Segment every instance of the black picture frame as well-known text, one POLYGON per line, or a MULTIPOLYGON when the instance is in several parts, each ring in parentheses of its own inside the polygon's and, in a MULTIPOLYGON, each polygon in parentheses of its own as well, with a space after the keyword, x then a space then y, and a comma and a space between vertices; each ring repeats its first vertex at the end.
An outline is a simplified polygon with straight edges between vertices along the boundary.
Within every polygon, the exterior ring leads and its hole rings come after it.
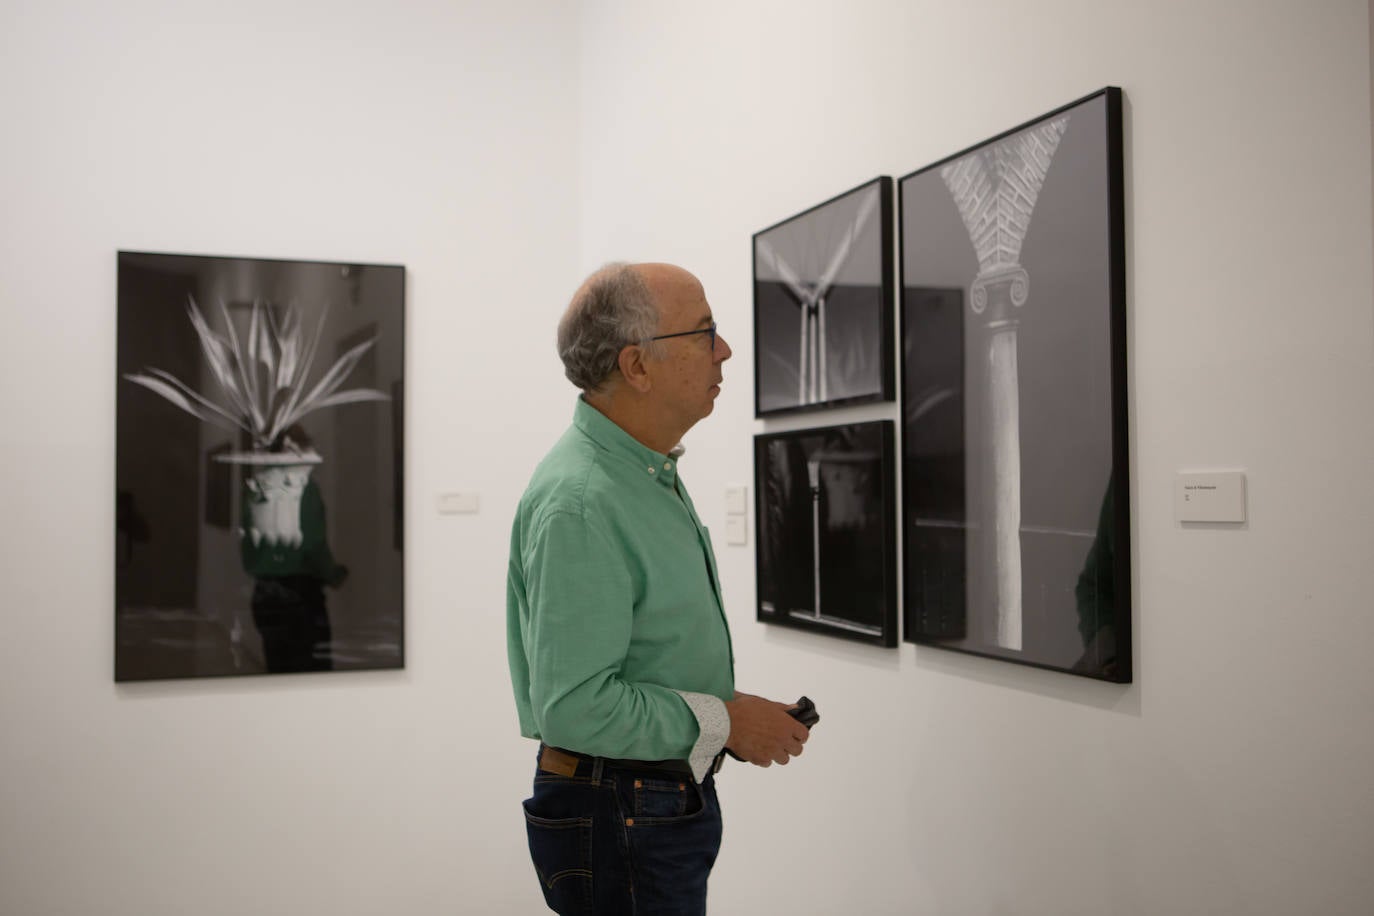
POLYGON ((754 442, 755 470, 757 620, 891 648, 897 645, 897 570, 894 424, 889 419, 756 435, 754 442))
POLYGON ((1122 95, 1120 89, 1107 87, 898 179, 902 282, 901 323, 904 635, 906 641, 1119 683, 1133 680, 1132 656, 1122 95))
POLYGON ((398 536, 403 500, 400 488, 399 404, 390 404, 404 377, 405 268, 391 265, 121 251, 117 253, 116 534, 114 678, 116 682, 404 667, 404 562, 398 536))
POLYGON ((752 235, 754 326, 755 417, 763 417, 877 401, 893 401, 895 394, 893 365, 895 290, 893 231, 893 181, 882 175, 752 235))

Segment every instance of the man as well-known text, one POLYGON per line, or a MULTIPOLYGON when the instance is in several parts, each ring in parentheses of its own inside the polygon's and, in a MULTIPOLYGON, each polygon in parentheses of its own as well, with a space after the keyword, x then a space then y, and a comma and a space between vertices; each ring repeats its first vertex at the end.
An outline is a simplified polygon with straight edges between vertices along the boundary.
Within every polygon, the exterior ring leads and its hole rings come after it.
POLYGON ((717 330, 700 282, 684 269, 664 264, 612 264, 594 273, 577 291, 558 328, 558 348, 568 378, 581 390, 571 426, 537 469, 515 514, 508 578, 508 657, 523 736, 542 740, 532 796, 524 804, 530 850, 547 904, 560 914, 704 914, 707 878, 720 845, 721 823, 713 776, 724 747, 755 765, 783 764, 801 752, 809 733, 781 704, 734 691, 732 651, 711 544, 677 472, 681 437, 712 411, 730 349, 717 330))

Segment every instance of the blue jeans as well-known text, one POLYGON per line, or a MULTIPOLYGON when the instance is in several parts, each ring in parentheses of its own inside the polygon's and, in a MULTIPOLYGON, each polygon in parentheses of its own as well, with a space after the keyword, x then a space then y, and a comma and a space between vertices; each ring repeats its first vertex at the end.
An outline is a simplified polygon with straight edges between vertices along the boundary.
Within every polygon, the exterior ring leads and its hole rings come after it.
POLYGON ((697 916, 706 913, 707 880, 719 850, 723 825, 712 775, 698 785, 690 777, 657 770, 623 768, 600 758, 586 758, 571 777, 536 770, 532 796, 523 803, 531 856, 548 907, 563 916, 697 916))

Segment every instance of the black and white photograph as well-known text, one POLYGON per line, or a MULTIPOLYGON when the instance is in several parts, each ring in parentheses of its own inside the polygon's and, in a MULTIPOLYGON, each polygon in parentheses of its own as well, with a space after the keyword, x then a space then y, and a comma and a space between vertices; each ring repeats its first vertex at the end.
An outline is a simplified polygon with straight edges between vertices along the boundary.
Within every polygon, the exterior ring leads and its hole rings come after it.
POLYGON ((825 407, 894 399, 892 362, 895 283, 892 238, 892 178, 879 177, 753 235, 756 416, 774 415, 825 407))
POLYGON ((115 680, 122 681, 403 667, 402 442, 405 272, 403 266, 150 253, 121 251, 117 268, 115 680))
POLYGON ((896 646, 896 532, 894 423, 884 420, 755 436, 755 477, 757 544, 758 620, 891 647, 896 646))
POLYGON ((1127 454, 1125 267, 1120 90, 1107 88, 900 179, 904 621, 906 640, 1117 682, 1132 679, 1127 454))

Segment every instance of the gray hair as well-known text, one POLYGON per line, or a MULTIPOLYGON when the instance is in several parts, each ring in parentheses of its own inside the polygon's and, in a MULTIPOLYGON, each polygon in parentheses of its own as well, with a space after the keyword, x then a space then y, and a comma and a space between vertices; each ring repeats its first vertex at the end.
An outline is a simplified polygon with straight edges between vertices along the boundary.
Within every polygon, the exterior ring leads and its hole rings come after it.
POLYGON ((589 393, 600 390, 617 370, 619 353, 625 346, 636 345, 648 347, 654 354, 654 346, 650 339, 657 328, 659 317, 658 309, 648 285, 632 266, 623 262, 615 262, 598 269, 578 290, 558 326, 557 347, 567 378, 580 389, 589 393))

